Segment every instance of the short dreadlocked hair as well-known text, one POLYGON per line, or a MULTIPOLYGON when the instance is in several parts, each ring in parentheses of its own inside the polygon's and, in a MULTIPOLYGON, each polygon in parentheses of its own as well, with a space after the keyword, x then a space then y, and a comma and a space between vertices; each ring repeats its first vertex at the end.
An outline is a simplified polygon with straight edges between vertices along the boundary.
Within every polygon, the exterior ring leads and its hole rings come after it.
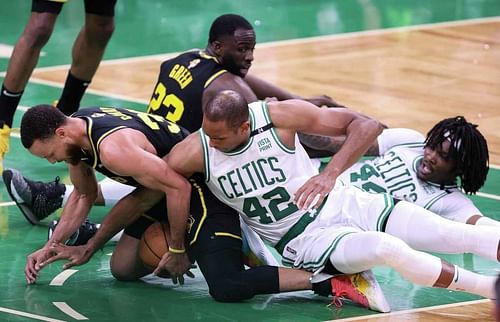
POLYGON ((446 140, 450 141, 449 157, 454 160, 459 171, 460 185, 466 194, 474 194, 483 186, 486 179, 489 168, 489 156, 487 142, 483 135, 479 131, 476 124, 469 123, 462 115, 457 117, 444 119, 438 123, 429 131, 425 142, 425 146, 435 149, 439 146, 446 140))

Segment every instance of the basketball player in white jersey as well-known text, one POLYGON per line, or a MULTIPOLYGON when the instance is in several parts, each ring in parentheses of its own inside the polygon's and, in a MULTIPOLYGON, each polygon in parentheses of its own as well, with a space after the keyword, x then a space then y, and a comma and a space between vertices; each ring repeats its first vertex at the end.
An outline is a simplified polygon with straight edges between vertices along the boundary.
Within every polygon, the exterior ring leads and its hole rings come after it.
POLYGON ((370 192, 386 192, 397 198, 406 200, 414 203, 448 219, 469 224, 483 225, 500 227, 500 222, 484 216, 466 195, 476 193, 484 184, 488 171, 488 149, 486 140, 474 124, 467 122, 465 118, 461 116, 445 119, 436 124, 429 132, 426 138, 418 132, 410 129, 387 129, 378 137, 373 150, 378 157, 357 163, 344 172, 339 179, 370 192))
POLYGON ((495 299, 493 288, 496 277, 477 274, 451 264, 435 256, 423 252, 461 253, 468 252, 494 260, 498 260, 500 232, 488 227, 468 225, 445 219, 409 202, 396 199, 386 193, 369 193, 355 187, 344 187, 337 176, 365 152, 376 131, 358 133, 352 132, 352 116, 348 110, 336 109, 319 109, 306 102, 295 100, 268 103, 258 102, 248 105, 236 91, 222 91, 205 108, 202 129, 174 147, 168 157, 168 163, 178 172, 187 176, 195 172, 204 172, 208 185, 217 197, 238 210, 244 221, 266 241, 280 252, 286 265, 311 271, 331 274, 360 272, 381 265, 389 266, 411 281, 418 284, 464 291, 495 299), (346 135, 346 142, 323 171, 319 174, 297 139, 297 131, 320 135, 346 135))

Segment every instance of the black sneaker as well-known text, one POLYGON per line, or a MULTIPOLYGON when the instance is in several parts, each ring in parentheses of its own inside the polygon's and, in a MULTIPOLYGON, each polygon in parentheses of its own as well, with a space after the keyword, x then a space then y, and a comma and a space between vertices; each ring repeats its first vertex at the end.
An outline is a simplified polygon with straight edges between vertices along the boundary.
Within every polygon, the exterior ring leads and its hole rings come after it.
POLYGON ((32 181, 22 176, 20 172, 14 169, 7 169, 3 171, 2 176, 7 190, 11 198, 16 204, 28 221, 33 225, 37 224, 42 220, 61 207, 66 187, 64 184, 59 183, 59 176, 52 182, 45 183, 32 181))
MULTIPOLYGON (((92 238, 96 233, 100 225, 93 223, 86 219, 75 233, 72 234, 69 239, 65 241, 65 244, 69 246, 77 246, 86 244, 90 238, 92 238)), ((48 239, 50 239, 56 228, 58 224, 59 220, 54 220, 49 224, 48 233, 48 239)))

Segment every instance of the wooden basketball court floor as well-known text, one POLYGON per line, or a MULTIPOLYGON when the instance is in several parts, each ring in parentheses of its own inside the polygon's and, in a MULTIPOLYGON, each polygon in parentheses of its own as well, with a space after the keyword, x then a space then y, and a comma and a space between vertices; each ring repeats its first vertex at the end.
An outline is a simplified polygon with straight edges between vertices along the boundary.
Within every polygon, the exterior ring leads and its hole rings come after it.
MULTIPOLYGON (((155 82, 160 63, 177 52, 205 45, 210 22, 220 13, 233 12, 243 14, 254 24, 259 42, 251 72, 300 95, 328 94, 349 107, 379 119, 391 127, 410 127, 425 133, 436 122, 445 117, 460 115, 477 124, 488 140, 491 166, 488 180, 481 192, 471 198, 486 215, 500 220, 500 133, 496 127, 500 122, 500 4, 496 0, 460 1, 293 1, 257 1, 246 4, 220 0, 210 2, 210 8, 203 2, 117 0, 117 29, 98 72, 82 102, 83 106, 102 105, 127 107, 144 110, 155 82)), ((80 320, 103 321, 320 321, 328 320, 351 321, 493 321, 491 301, 463 293, 416 286, 404 280, 392 269, 378 268, 374 270, 393 309, 390 314, 378 314, 346 303, 340 311, 327 306, 329 301, 305 291, 268 296, 258 296, 244 303, 224 304, 214 302, 208 295, 206 285, 198 270, 196 278, 179 287, 166 280, 151 277, 136 283, 117 282, 111 277, 108 260, 114 248, 108 245, 87 264, 72 270, 62 271, 60 262, 47 267, 36 285, 26 286, 23 271, 26 255, 43 244, 46 239, 48 219, 40 226, 30 226, 9 199, 4 187, 0 187, 0 321, 69 321, 80 320)), ((27 106, 50 102, 59 96, 70 60, 70 49, 83 15, 80 1, 73 0, 64 8, 52 38, 45 48, 16 114, 15 127, 27 106)), ((0 71, 6 71, 9 54, 29 15, 30 1, 23 0, 5 4, 0 14, 0 71)), ((19 168, 29 177, 46 180, 59 176, 68 182, 65 165, 52 165, 31 156, 22 148, 15 130, 4 166, 19 168)), ((440 255, 445 259, 474 271, 492 275, 498 273, 499 264, 471 255, 440 255)), ((90 216, 97 221, 105 215, 106 208, 95 208, 90 216)))

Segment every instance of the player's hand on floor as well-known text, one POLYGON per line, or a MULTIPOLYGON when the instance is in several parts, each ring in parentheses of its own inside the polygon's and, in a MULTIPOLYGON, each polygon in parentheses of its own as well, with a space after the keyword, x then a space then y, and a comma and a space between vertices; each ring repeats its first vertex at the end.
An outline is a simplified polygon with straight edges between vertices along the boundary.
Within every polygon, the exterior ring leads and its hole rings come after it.
POLYGON ((48 247, 44 247, 28 255, 26 263, 24 273, 25 271, 25 276, 28 284, 34 284, 39 275, 39 271, 45 266, 41 265, 56 254, 48 247))
POLYGON ((69 261, 63 265, 63 269, 67 269, 76 266, 82 265, 88 262, 94 253, 88 250, 88 245, 74 246, 69 246, 62 243, 53 243, 49 248, 53 255, 45 261, 41 262, 41 266, 46 266, 53 262, 58 260, 65 259, 69 261))
POLYGON ((167 272, 170 276, 174 284, 184 284, 184 274, 189 277, 194 278, 194 274, 191 272, 189 270, 192 266, 186 253, 180 253, 182 254, 168 252, 164 254, 157 267, 153 273, 158 276, 165 275, 167 272))

